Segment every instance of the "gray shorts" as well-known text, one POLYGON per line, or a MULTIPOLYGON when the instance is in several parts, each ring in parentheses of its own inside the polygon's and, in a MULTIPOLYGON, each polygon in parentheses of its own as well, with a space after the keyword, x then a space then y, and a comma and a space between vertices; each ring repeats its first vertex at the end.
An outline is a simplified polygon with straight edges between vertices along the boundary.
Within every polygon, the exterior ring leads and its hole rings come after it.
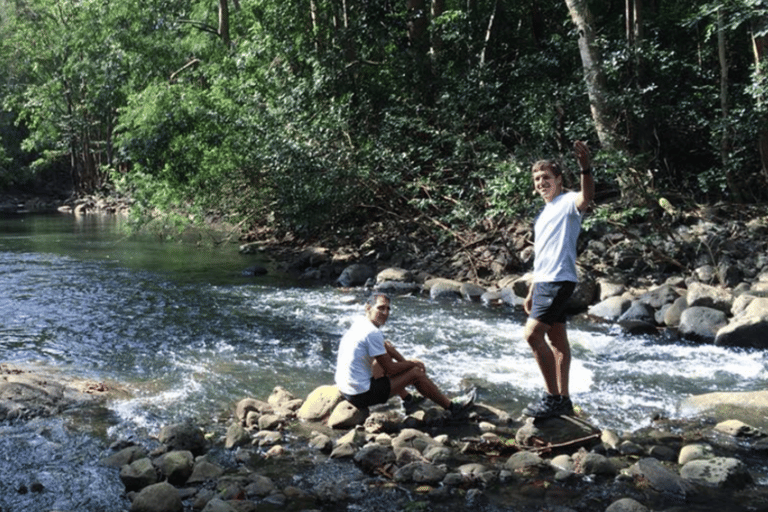
POLYGON ((556 323, 565 323, 566 319, 565 311, 567 302, 575 290, 576 282, 563 281, 561 282, 556 282, 534 283, 531 312, 529 313, 529 317, 551 326, 556 323))

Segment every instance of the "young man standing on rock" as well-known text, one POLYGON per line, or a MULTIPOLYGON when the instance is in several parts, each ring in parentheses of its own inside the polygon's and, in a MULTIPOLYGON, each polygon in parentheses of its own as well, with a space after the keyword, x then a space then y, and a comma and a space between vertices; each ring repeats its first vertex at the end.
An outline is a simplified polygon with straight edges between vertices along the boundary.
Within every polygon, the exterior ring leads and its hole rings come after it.
POLYGON ((540 400, 529 404, 522 413, 533 418, 543 418, 575 414, 569 394, 569 377, 571 354, 565 326, 565 306, 575 288, 577 280, 576 263, 576 248, 583 215, 594 196, 595 187, 591 171, 590 151, 584 142, 576 141, 574 147, 581 173, 580 192, 568 192, 564 190, 562 171, 556 162, 549 160, 540 160, 532 166, 534 189, 545 200, 545 206, 536 219, 534 227, 534 279, 524 303, 524 310, 529 315, 524 330, 524 337, 530 346, 545 381, 546 393, 540 400))
POLYGON ((469 395, 452 401, 444 395, 426 374, 425 365, 419 361, 404 359, 389 341, 385 341, 380 328, 387 320, 390 312, 390 298, 384 293, 374 293, 365 305, 365 316, 357 319, 341 339, 338 352, 335 382, 345 399, 359 409, 365 409, 372 405, 383 403, 396 394, 400 395, 407 413, 415 409, 417 402, 405 388, 411 384, 424 396, 457 416, 473 403, 474 395, 469 395))

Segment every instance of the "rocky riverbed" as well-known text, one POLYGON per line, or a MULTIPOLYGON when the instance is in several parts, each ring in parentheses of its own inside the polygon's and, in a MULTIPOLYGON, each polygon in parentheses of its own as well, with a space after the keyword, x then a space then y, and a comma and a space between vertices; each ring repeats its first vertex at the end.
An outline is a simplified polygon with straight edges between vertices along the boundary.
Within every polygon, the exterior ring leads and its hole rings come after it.
MULTIPOLYGON (((557 510, 561 511, 684 510, 768 510, 765 422, 768 400, 764 392, 710 394, 691 398, 682 404, 687 419, 654 418, 651 426, 636 432, 609 432, 591 424, 587 411, 580 411, 576 420, 523 421, 483 403, 476 404, 465 418, 454 419, 428 404, 411 416, 404 415, 397 398, 365 415, 347 408, 332 389, 321 389, 307 397, 297 397, 279 387, 270 397, 246 397, 216 425, 166 425, 153 440, 115 440, 111 455, 102 462, 120 472, 134 510, 358 510, 557 510)), ((579 261, 582 281, 571 306, 574 313, 598 322, 616 323, 631 332, 672 333, 686 341, 763 349, 768 341, 765 299, 768 280, 768 217, 764 210, 720 207, 669 220, 664 227, 651 222, 614 231, 607 229, 588 230, 581 236, 579 261)), ((334 236, 313 244, 265 231, 253 234, 241 251, 270 254, 274 264, 244 272, 254 278, 269 272, 290 272, 303 279, 349 287, 366 286, 398 294, 425 294, 435 300, 482 300, 491 307, 518 307, 529 283, 531 248, 528 226, 521 224, 502 229, 489 225, 444 245, 417 231, 374 225, 365 236, 334 236)), ((64 408, 96 406, 93 399, 120 386, 85 382, 41 369, 20 369, 5 365, 0 407, 4 421, 22 421, 35 415, 55 415, 64 408)), ((111 209, 92 207, 69 207, 80 215, 111 209)))

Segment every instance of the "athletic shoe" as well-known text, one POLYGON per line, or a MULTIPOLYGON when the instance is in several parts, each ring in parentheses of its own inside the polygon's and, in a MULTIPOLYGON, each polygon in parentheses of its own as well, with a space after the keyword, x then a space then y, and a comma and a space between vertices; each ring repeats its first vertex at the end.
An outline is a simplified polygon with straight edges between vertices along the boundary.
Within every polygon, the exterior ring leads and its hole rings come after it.
POLYGON ((573 416, 574 412, 573 405, 569 397, 556 395, 545 394, 539 401, 530 403, 523 411, 523 415, 539 419, 548 418, 559 416, 573 416))
POLYGON ((476 389, 472 388, 462 396, 452 399, 449 410, 452 416, 458 416, 463 413, 473 405, 476 398, 476 389))

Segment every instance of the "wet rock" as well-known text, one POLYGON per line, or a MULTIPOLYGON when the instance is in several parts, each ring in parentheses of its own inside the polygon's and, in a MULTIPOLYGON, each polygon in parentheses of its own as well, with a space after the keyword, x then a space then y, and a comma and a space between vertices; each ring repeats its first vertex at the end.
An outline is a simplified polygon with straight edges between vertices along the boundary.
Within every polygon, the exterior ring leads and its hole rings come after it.
POLYGON ((376 469, 381 468, 395 461, 395 454, 391 448, 376 444, 370 444, 363 447, 354 455, 353 459, 359 466, 364 471, 368 473, 374 473, 376 469))
POLYGON ((423 484, 438 484, 445 478, 447 471, 443 468, 430 463, 422 462, 413 462, 402 467, 397 470, 394 475, 395 482, 413 482, 423 484))
POLYGON ((370 279, 375 278, 375 271, 370 265, 355 263, 345 268, 337 279, 337 284, 342 287, 350 287, 363 285, 370 279))
POLYGON ((139 490, 158 482, 158 476, 154 466, 149 458, 144 458, 135 461, 121 468, 119 476, 127 491, 139 490))
POLYGON ((739 460, 734 458, 720 457, 715 457, 708 459, 699 459, 688 462, 682 468, 680 473, 683 478, 692 482, 709 487, 741 489, 753 482, 753 480, 745 465, 739 460))
POLYGON ((461 290, 462 283, 454 280, 441 278, 435 278, 425 281, 424 288, 429 291, 430 298, 434 300, 444 300, 457 299, 462 297, 461 290))
POLYGON ((187 482, 188 484, 201 483, 211 480, 214 480, 219 477, 224 473, 224 468, 217 464, 201 458, 202 459, 197 460, 194 466, 192 474, 187 482))
POLYGON ((183 504, 178 492, 170 483, 162 482, 147 487, 141 490, 131 504, 130 512, 183 512, 183 504))
POLYGON ((118 469, 137 460, 147 457, 148 452, 143 446, 137 445, 129 446, 101 460, 100 464, 118 469))
POLYGON ((612 296, 588 308, 588 314, 610 321, 616 321, 628 310, 631 304, 631 300, 622 296, 612 296))
POLYGON ((207 443, 205 439, 203 431, 198 427, 189 422, 177 424, 162 427, 158 435, 158 440, 172 450, 190 451, 195 455, 201 455, 207 451, 207 443))
POLYGON ((745 316, 726 325, 718 330, 714 338, 714 343, 719 346, 763 349, 768 347, 768 315, 764 316, 745 316))
POLYGON ((239 423, 234 421, 228 428, 226 433, 225 446, 226 449, 231 449, 240 446, 247 445, 251 440, 251 434, 239 423))
POLYGON ((158 458, 155 463, 160 472, 168 482, 174 485, 179 485, 185 483, 192 474, 194 466, 194 457, 192 453, 188 451, 173 451, 165 454, 158 458))
POLYGON ((642 478, 654 489, 660 492, 684 497, 692 494, 695 490, 694 486, 679 476, 663 466, 659 461, 653 458, 645 458, 640 460, 629 468, 628 473, 633 476, 642 478))
POLYGON ((235 415, 237 419, 239 419, 243 425, 245 425, 248 414, 254 412, 258 414, 269 412, 271 413, 273 409, 267 402, 250 398, 242 399, 237 403, 235 415))

